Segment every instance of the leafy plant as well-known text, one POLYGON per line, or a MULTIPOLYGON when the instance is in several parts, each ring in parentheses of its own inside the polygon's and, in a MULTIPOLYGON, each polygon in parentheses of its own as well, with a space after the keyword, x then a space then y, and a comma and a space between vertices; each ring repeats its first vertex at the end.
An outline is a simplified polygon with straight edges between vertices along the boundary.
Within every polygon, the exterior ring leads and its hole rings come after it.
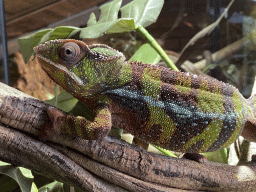
POLYGON ((91 38, 95 38, 99 37, 104 34, 129 32, 132 31, 136 31, 153 47, 166 63, 169 67, 175 70, 178 70, 163 50, 151 35, 147 31, 144 27, 146 27, 150 25, 156 21, 159 15, 163 5, 164 0, 135 0, 124 6, 120 10, 122 0, 115 0, 100 7, 101 14, 98 21, 97 21, 94 13, 91 13, 90 17, 87 23, 87 27, 83 28, 72 27, 68 26, 64 26, 58 27, 54 29, 48 29, 42 30, 36 33, 19 39, 18 43, 25 62, 28 62, 33 53, 33 47, 37 45, 41 44, 47 41, 55 39, 60 39, 73 38, 78 37, 78 39, 91 38), (121 18, 118 18, 118 15, 119 9, 121 13, 121 18))
MULTIPOLYGON (((20 187, 21 191, 26 192, 33 192, 37 191, 37 188, 34 182, 34 177, 29 169, 26 169, 22 167, 16 167, 8 163, 7 163, 0 161, 0 173, 10 177, 9 179, 3 178, 2 176, 1 179, 2 183, 7 183, 6 179, 7 180, 8 180, 8 183, 12 182, 10 180, 11 178, 14 179, 20 187), (4 180, 6 181, 3 181, 4 180)), ((0 190, 8 190, 3 188, 0 190)))

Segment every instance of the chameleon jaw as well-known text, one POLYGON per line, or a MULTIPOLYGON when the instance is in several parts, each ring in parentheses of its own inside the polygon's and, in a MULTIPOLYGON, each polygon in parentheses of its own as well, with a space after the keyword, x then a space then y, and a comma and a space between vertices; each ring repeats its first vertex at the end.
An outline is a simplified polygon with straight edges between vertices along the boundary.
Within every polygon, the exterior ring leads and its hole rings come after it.
MULTIPOLYGON (((84 84, 82 80, 73 73, 71 72, 65 67, 60 64, 52 62, 51 60, 37 53, 36 56, 38 58, 39 62, 44 70, 46 71, 49 76, 51 76, 52 72, 55 69, 51 69, 52 67, 56 68, 56 71, 63 71, 64 75, 65 74, 80 86, 83 86, 84 84), (52 66, 49 69, 48 71, 48 66, 52 66), (49 71, 50 70, 52 71, 49 71)), ((35 50, 36 52, 36 49, 35 50)))

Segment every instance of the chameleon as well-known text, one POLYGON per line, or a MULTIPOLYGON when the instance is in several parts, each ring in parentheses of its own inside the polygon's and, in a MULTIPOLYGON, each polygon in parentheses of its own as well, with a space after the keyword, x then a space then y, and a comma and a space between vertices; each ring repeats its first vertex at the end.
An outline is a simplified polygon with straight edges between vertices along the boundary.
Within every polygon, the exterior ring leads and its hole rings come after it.
POLYGON ((87 104, 94 111, 95 118, 91 121, 79 116, 58 112, 52 106, 47 111, 53 123, 53 129, 44 131, 46 136, 63 133, 90 140, 100 139, 108 134, 112 126, 124 129, 141 140, 172 151, 190 153, 209 152, 229 146, 241 134, 247 139, 255 141, 255 127, 256 123, 255 114, 256 101, 255 96, 245 99, 238 90, 233 86, 210 77, 206 77, 173 70, 158 65, 144 64, 142 62, 128 61, 122 53, 104 44, 98 44, 88 45, 82 41, 71 39, 56 39, 34 47, 34 51, 40 64, 49 77, 77 99, 87 104))

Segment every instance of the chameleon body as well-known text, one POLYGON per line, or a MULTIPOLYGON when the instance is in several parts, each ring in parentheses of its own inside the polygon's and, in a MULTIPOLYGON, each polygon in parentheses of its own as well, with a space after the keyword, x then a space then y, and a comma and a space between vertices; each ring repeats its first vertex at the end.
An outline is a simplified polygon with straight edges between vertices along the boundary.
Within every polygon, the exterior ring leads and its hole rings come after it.
POLYGON ((205 152, 214 151, 220 148, 229 146, 241 133, 243 129, 254 128, 255 120, 254 102, 255 98, 245 99, 234 86, 224 83, 212 78, 199 76, 187 73, 175 71, 159 66, 126 61, 122 53, 105 45, 97 44, 89 46, 82 41, 72 40, 52 40, 34 48, 38 59, 43 68, 53 80, 76 98, 88 104, 96 114, 94 120, 90 121, 83 118, 65 114, 55 115, 53 108, 49 113, 54 123, 54 132, 67 133, 87 139, 96 139, 104 137, 109 131, 112 126, 122 128, 143 140, 169 150, 183 152, 205 152))

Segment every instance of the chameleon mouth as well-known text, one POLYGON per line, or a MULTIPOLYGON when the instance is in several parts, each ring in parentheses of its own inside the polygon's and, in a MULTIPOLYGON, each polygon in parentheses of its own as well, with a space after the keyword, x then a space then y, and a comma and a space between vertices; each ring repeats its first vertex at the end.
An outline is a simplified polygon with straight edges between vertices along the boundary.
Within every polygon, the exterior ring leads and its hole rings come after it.
POLYGON ((67 68, 62 65, 58 63, 55 63, 46 57, 45 57, 39 53, 46 44, 42 44, 44 45, 41 45, 34 47, 34 50, 36 54, 37 59, 38 57, 39 62, 42 67, 47 73, 47 74, 51 76, 54 72, 55 71, 61 72, 67 76, 73 80, 71 81, 77 82, 75 83, 82 86, 83 85, 84 85, 83 81, 73 73, 68 70, 67 68))

